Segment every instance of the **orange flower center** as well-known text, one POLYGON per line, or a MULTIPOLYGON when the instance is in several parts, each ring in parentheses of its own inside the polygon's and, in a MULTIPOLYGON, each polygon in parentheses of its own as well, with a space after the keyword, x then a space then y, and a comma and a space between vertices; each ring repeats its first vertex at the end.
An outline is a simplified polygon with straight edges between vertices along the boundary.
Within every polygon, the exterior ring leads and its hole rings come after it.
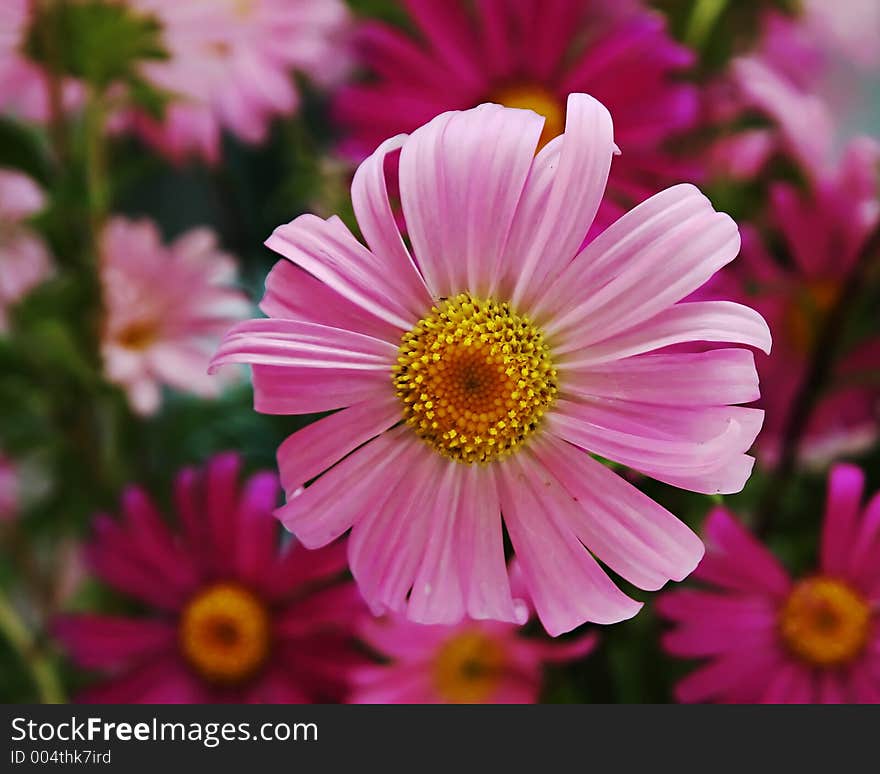
POLYGON ((818 280, 807 284, 793 293, 786 310, 784 321, 786 333, 796 351, 808 354, 813 348, 818 334, 825 319, 839 296, 840 288, 838 283, 828 280, 818 280))
POLYGON ((209 681, 226 684, 240 683, 253 675, 263 664, 268 656, 271 638, 269 613, 263 602, 249 590, 231 583, 220 583, 201 592, 188 603, 181 616, 179 626, 179 642, 184 656, 196 671, 209 681))
POLYGON ((453 637, 442 646, 437 655, 433 669, 435 686, 442 698, 449 703, 464 704, 485 703, 492 697, 505 670, 507 659, 503 648, 497 641, 480 632, 466 632, 453 637))
POLYGON ((863 596, 841 581, 825 577, 804 579, 795 586, 781 610, 779 623, 782 639, 791 652, 813 666, 826 668, 839 666, 853 661, 862 651, 869 637, 871 620, 871 607, 863 596))
POLYGON ((565 126, 565 113, 564 106, 554 94, 541 86, 528 84, 515 84, 502 87, 496 90, 490 95, 489 100, 511 108, 528 109, 537 113, 545 118, 545 124, 538 146, 539 150, 552 139, 563 133, 565 126))
POLYGON ((118 344, 127 349, 141 351, 146 349, 154 343, 158 338, 158 327, 154 322, 140 320, 132 323, 124 327, 115 337, 118 344))
POLYGON ((557 392, 557 375, 541 331, 529 319, 514 312, 507 303, 481 299, 462 293, 439 304, 410 331, 404 335, 392 376, 406 422, 442 455, 467 464, 494 461, 515 451, 535 429, 557 392))

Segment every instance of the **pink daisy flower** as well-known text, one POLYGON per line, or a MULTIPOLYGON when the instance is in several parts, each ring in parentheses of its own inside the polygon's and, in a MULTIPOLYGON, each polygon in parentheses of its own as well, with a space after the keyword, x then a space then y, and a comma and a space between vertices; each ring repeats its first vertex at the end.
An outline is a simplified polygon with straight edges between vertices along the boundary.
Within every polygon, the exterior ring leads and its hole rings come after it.
POLYGON ((217 395, 221 384, 206 374, 210 354, 229 325, 247 315, 251 307, 244 293, 234 287, 237 268, 232 257, 220 251, 215 234, 207 228, 191 229, 167 246, 163 244, 157 226, 148 220, 134 221, 115 216, 105 226, 101 243, 101 277, 104 290, 105 319, 102 336, 102 351, 107 378, 125 389, 134 411, 146 415, 157 411, 161 400, 160 384, 165 384, 205 397, 217 395))
MULTIPOLYGON (((31 18, 31 0, 4 0, 0 5, 0 110, 27 120, 42 122, 48 120, 50 112, 49 88, 47 75, 39 65, 25 56, 23 51, 31 18)), ((66 80, 62 89, 62 100, 64 109, 72 109, 82 101, 82 87, 71 80, 66 80)))
MULTIPOLYGON (((880 145, 868 138, 853 141, 834 176, 825 176, 804 192, 789 184, 777 183, 770 188, 769 222, 781 238, 791 260, 787 269, 773 258, 754 229, 744 229, 743 260, 720 274, 713 293, 720 298, 737 298, 756 307, 768 321, 775 335, 774 357, 757 359, 763 390, 761 404, 766 410, 766 422, 758 444, 762 458, 772 465, 778 457, 781 438, 795 394, 800 389, 822 325, 848 277, 869 234, 880 222, 880 201, 876 180, 880 158, 880 145)), ((803 436, 802 459, 818 465, 842 454, 863 450, 876 439, 880 410, 880 386, 861 377, 880 365, 880 337, 874 336, 853 348, 838 362, 830 389, 817 407, 803 436)))
POLYGON ((608 224, 631 206, 672 182, 693 178, 697 171, 668 152, 668 139, 693 126, 698 113, 696 89, 679 77, 693 63, 693 54, 667 36, 663 17, 633 4, 610 3, 605 0, 496 0, 471 4, 458 0, 440 3, 429 0, 407 0, 406 6, 415 28, 415 36, 377 21, 363 22, 358 33, 361 58, 373 79, 341 89, 336 102, 336 113, 345 134, 343 149, 359 161, 389 136, 411 131, 444 111, 470 108, 486 101, 533 110, 546 117, 541 145, 564 131, 566 96, 571 92, 588 92, 604 103, 615 117, 618 142, 626 151, 613 170, 598 225, 608 224))
POLYGON ((105 703, 178 703, 231 702, 298 703, 340 700, 348 687, 348 670, 365 662, 354 650, 350 622, 363 608, 355 585, 338 580, 346 565, 340 546, 312 553, 293 543, 280 550, 277 523, 270 517, 278 495, 278 482, 273 474, 259 472, 239 487, 240 458, 231 453, 214 457, 203 470, 186 469, 179 474, 174 491, 176 522, 166 522, 146 492, 134 486, 124 492, 121 521, 102 514, 95 521, 96 537, 88 549, 88 559, 99 578, 147 608, 149 615, 70 614, 56 619, 53 631, 77 666, 102 673, 107 678, 78 697, 83 701, 105 703))
POLYGON ((0 522, 14 519, 17 515, 18 509, 19 494, 18 473, 17 468, 9 458, 0 453, 0 522))
POLYGON ((569 662, 585 656, 596 646, 597 636, 592 633, 564 643, 544 641, 538 638, 523 636, 522 628, 514 624, 491 621, 467 621, 454 625, 423 625, 414 623, 399 615, 376 619, 365 619, 359 628, 359 636, 369 647, 389 661, 386 665, 366 666, 355 670, 352 680, 355 687, 347 702, 361 704, 525 704, 538 702, 541 690, 543 667, 548 664, 569 662))
POLYGON ((278 451, 287 502, 277 515, 309 548, 325 545, 352 528, 348 560, 373 612, 403 611, 416 622, 452 624, 466 617, 517 622, 502 545, 502 514, 530 596, 546 629, 555 636, 588 620, 607 624, 633 616, 642 605, 621 593, 585 547, 641 589, 656 589, 691 572, 702 554, 701 542, 683 523, 585 452, 615 460, 670 484, 699 492, 739 492, 754 463, 746 454, 760 428, 762 411, 732 405, 759 397, 753 355, 735 343, 769 350, 771 337, 762 317, 747 307, 725 302, 678 303, 736 255, 740 245, 736 225, 689 184, 657 194, 613 224, 581 251, 580 247, 602 200, 614 147, 611 118, 599 101, 578 93, 568 100, 565 132, 535 155, 545 121, 536 113, 489 104, 441 115, 413 133, 389 139, 358 168, 352 184, 352 203, 366 247, 335 216, 326 221, 308 214, 276 229, 266 244, 285 257, 270 273, 261 309, 271 317, 237 324, 227 335, 212 364, 252 363, 256 410, 285 415, 342 409, 291 436, 278 451), (410 250, 397 228, 383 171, 387 159, 395 165, 410 250))
POLYGON ((26 220, 45 207, 45 195, 32 179, 20 172, 0 168, 0 334, 8 330, 8 310, 31 290, 45 280, 52 273, 52 264, 48 250, 42 238, 26 224, 26 220))
POLYGON ((292 74, 294 68, 325 84, 341 77, 349 59, 341 44, 348 22, 346 7, 340 0, 213 0, 209 2, 179 2, 175 0, 128 0, 133 7, 158 18, 163 28, 163 40, 169 56, 167 60, 145 63, 141 71, 152 85, 173 95, 162 122, 140 112, 126 118, 146 141, 176 161, 194 153, 213 163, 219 159, 222 129, 228 130, 245 142, 256 143, 263 141, 273 117, 293 114, 300 100, 292 74))
POLYGON ((709 662, 678 683, 675 696, 682 702, 717 701, 739 703, 880 703, 880 496, 875 495, 860 513, 865 476, 856 466, 840 464, 831 470, 818 571, 794 582, 770 551, 750 535, 726 509, 716 508, 706 522, 707 554, 693 576, 708 585, 705 589, 686 589, 665 593, 658 602, 658 611, 677 626, 663 637, 663 645, 670 654, 685 658, 706 658, 709 662))

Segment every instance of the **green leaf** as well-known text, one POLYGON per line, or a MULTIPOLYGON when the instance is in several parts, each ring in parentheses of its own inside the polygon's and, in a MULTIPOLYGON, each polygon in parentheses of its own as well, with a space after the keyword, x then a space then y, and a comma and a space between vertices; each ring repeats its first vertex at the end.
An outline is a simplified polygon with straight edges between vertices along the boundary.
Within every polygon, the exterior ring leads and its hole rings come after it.
POLYGON ((27 53, 35 60, 44 64, 50 71, 85 80, 102 91, 117 81, 131 82, 138 80, 138 66, 142 61, 167 58, 167 54, 161 43, 161 26, 155 18, 138 14, 121 4, 98 0, 68 1, 70 2, 43 4, 30 30, 26 46, 27 53))
POLYGON ((46 186, 49 179, 49 166, 44 142, 38 132, 32 128, 7 118, 0 118, 0 167, 14 168, 23 171, 46 186))

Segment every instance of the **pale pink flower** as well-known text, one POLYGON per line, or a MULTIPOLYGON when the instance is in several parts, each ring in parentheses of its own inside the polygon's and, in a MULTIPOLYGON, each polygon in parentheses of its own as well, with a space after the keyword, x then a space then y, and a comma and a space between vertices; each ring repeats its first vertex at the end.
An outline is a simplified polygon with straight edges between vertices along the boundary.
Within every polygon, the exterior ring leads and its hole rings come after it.
POLYGON ((17 468, 9 458, 0 453, 0 522, 13 519, 17 516, 19 504, 19 485, 17 468))
POLYGON ((177 161, 194 153, 213 163, 219 159, 222 129, 228 130, 247 143, 262 142, 273 117, 293 114, 299 105, 299 97, 292 71, 302 71, 323 84, 338 78, 349 60, 341 44, 349 16, 341 0, 195 0, 186 3, 175 0, 128 0, 135 9, 154 15, 162 25, 162 39, 169 56, 167 60, 144 63, 142 75, 155 87, 172 95, 162 122, 140 111, 129 115, 126 119, 147 141, 177 161))
MULTIPOLYGON (((39 64, 26 57, 23 51, 31 18, 31 0, 4 0, 0 5, 0 110, 27 120, 43 122, 50 117, 50 103, 48 77, 39 64)), ((63 109, 72 109, 80 103, 82 98, 82 87, 68 78, 62 86, 61 100, 63 109)))
POLYGON ((221 384, 206 373, 211 351, 230 324, 246 315, 250 306, 244 294, 235 287, 236 265, 233 258, 219 249, 215 234, 207 228, 191 229, 166 247, 155 224, 147 220, 133 221, 115 216, 106 224, 101 241, 101 276, 104 293, 105 319, 103 328, 102 349, 106 374, 109 380, 123 387, 134 410, 142 414, 154 413, 161 403, 161 383, 205 397, 216 396, 221 384))
POLYGON ((861 504, 865 481, 864 473, 853 465, 839 465, 831 470, 817 570, 794 581, 767 547, 746 531, 733 515, 721 507, 711 513, 705 526, 707 553, 694 575, 705 587, 668 592, 658 600, 658 611, 677 625, 662 639, 666 650, 677 657, 706 659, 706 663, 678 683, 675 696, 682 702, 718 701, 732 703, 880 703, 880 495, 873 496, 863 510, 861 504))
POLYGON ((32 179, 20 172, 6 169, 0 169, 0 334, 8 330, 8 310, 33 288, 45 280, 52 271, 52 264, 48 250, 43 240, 25 221, 44 208, 45 202, 43 192, 32 179))
POLYGON ((595 648, 597 637, 594 631, 566 642, 553 642, 539 636, 525 636, 522 627, 510 623, 467 620, 455 625, 424 625, 413 623, 400 614, 379 619, 365 619, 358 628, 359 636, 371 649, 388 660, 387 664, 361 667, 353 671, 352 680, 355 687, 347 702, 361 704, 535 704, 540 698, 544 665, 574 661, 585 656, 595 648))
POLYGON ((261 309, 271 318, 240 323, 227 335, 212 364, 252 363, 257 411, 297 415, 345 408, 293 434, 278 451, 287 502, 277 515, 309 548, 327 544, 353 527, 349 547, 351 569, 373 611, 401 611, 421 623, 456 623, 464 617, 517 622, 502 545, 502 514, 530 596, 547 631, 556 636, 589 620, 607 624, 633 616, 641 606, 618 589, 584 546, 636 586, 653 590, 689 574, 703 553, 699 539, 675 517, 587 453, 593 452, 678 487, 708 493, 740 491, 754 463, 746 454, 760 428, 764 412, 731 404, 753 401, 759 394, 752 353, 734 344, 770 349, 770 334, 761 316, 747 307, 725 302, 679 303, 739 252, 737 225, 690 185, 675 186, 648 199, 580 249, 601 202, 615 147, 610 114, 587 94, 568 98, 565 132, 535 154, 545 122, 537 113, 490 104, 440 115, 413 133, 389 139, 357 169, 352 186, 352 205, 368 249, 338 220, 305 215, 276 229, 266 244, 285 257, 270 273, 261 309), (411 251, 399 232, 387 193, 384 164, 395 151, 402 209, 411 251))

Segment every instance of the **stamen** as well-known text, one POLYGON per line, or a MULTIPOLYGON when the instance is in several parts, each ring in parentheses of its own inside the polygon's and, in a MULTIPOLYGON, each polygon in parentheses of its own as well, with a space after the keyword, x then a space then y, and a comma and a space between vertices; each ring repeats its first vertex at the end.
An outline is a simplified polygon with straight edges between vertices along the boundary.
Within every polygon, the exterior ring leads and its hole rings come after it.
POLYGON ((437 691, 447 702, 464 704, 485 702, 491 698, 507 666, 507 657, 500 643, 478 631, 466 632, 457 635, 444 644, 438 653, 434 665, 434 680, 437 691))
POLYGON ((533 433, 557 392, 557 375, 541 331, 528 318, 513 311, 509 304, 475 298, 467 293, 461 293, 437 306, 403 337, 392 379, 403 405, 405 421, 426 441, 444 456, 466 464, 491 462, 512 453, 533 433))

